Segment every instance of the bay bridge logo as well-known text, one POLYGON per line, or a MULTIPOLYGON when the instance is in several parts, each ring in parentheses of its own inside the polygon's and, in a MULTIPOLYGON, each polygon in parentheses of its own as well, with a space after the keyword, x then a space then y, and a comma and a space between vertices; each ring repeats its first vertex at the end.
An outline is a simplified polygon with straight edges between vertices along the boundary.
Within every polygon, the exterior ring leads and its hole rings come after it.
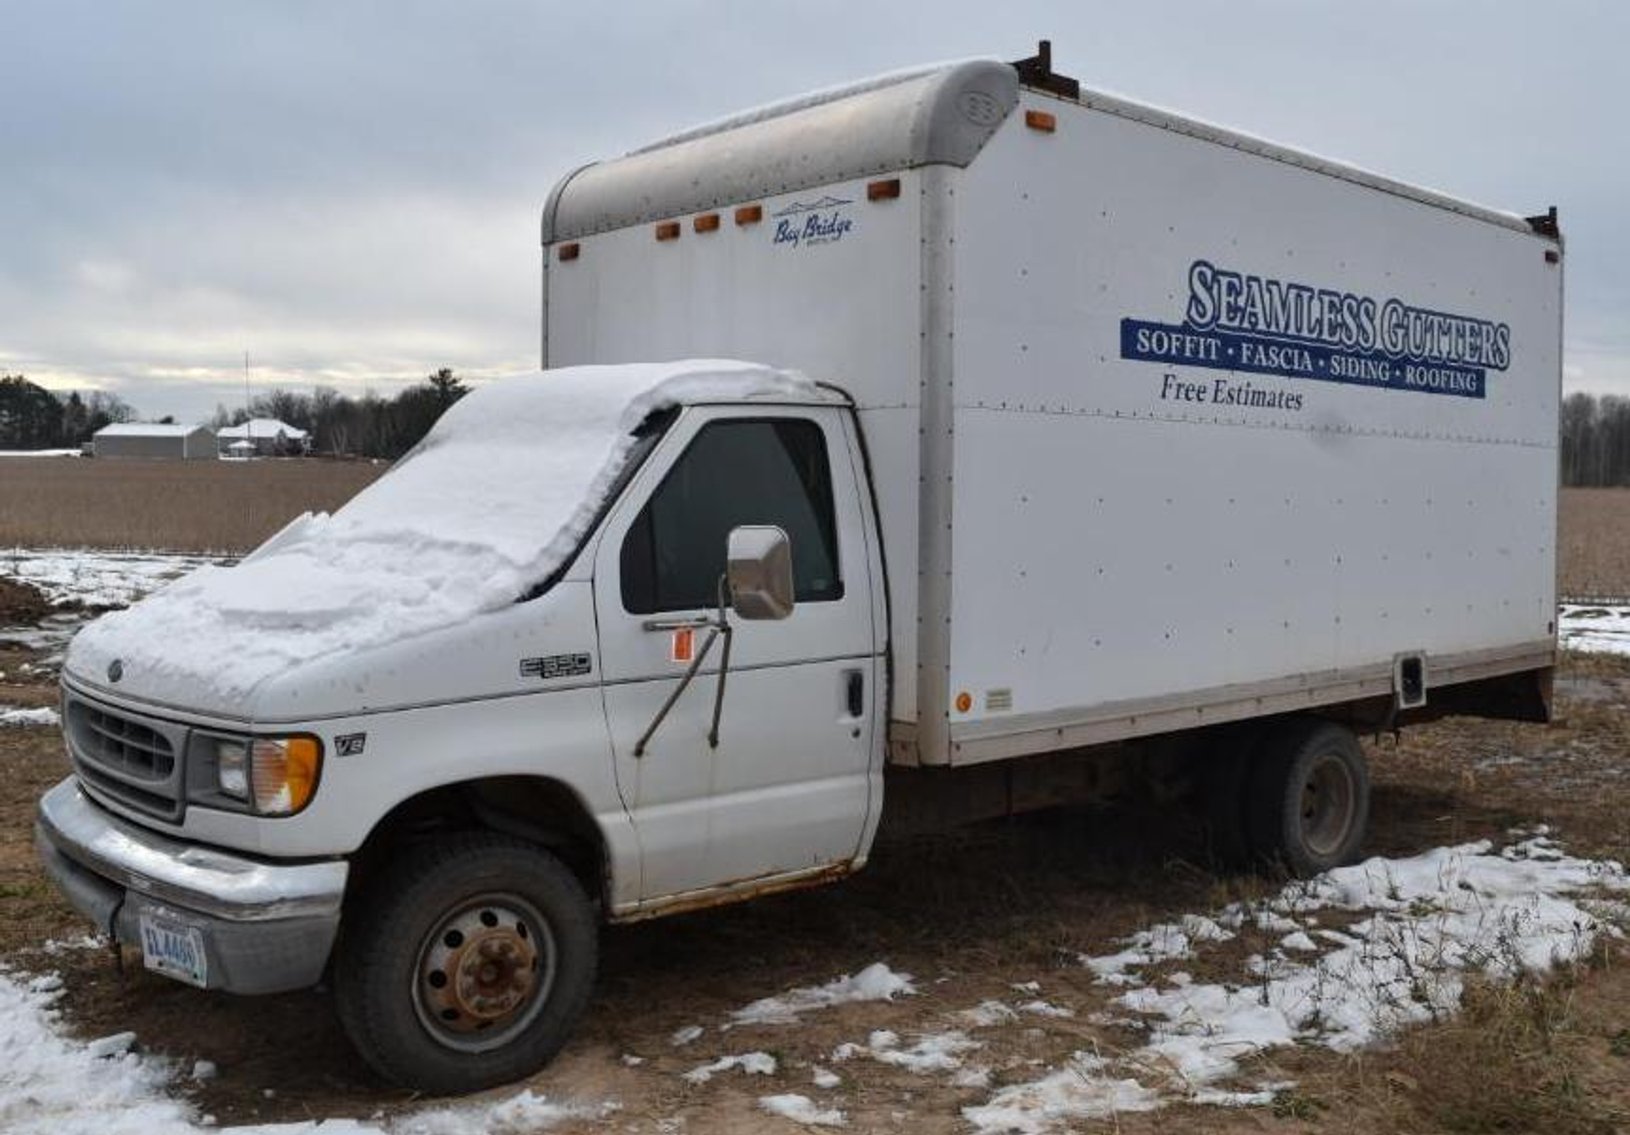
POLYGON ((772 240, 773 245, 797 248, 837 242, 853 229, 853 220, 844 214, 843 207, 852 204, 852 200, 826 196, 809 203, 795 202, 771 215, 777 221, 772 240))
POLYGON ((1413 306, 1393 297, 1382 302, 1370 296, 1226 270, 1196 259, 1188 269, 1188 296, 1181 325, 1126 318, 1121 321, 1121 358, 1127 359, 1481 399, 1486 396, 1488 371, 1506 371, 1512 354, 1509 325, 1413 306))

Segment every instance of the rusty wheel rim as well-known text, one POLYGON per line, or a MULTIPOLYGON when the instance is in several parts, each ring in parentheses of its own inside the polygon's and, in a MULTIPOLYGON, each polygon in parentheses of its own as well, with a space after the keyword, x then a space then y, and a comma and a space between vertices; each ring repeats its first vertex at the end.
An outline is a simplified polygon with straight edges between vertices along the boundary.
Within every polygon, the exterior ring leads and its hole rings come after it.
POLYGON ((421 942, 413 977, 413 1003, 419 1020, 434 1040, 448 1048, 465 1052, 488 1051, 508 1043, 532 1023, 547 1001, 555 979, 556 951, 550 925, 534 905, 514 894, 487 894, 457 905, 436 921, 421 942))
POLYGON ((1300 801, 1300 817, 1304 842, 1317 855, 1327 857, 1333 854, 1344 844, 1353 825, 1357 791, 1351 771, 1338 756, 1324 754, 1312 765, 1302 787, 1300 801))

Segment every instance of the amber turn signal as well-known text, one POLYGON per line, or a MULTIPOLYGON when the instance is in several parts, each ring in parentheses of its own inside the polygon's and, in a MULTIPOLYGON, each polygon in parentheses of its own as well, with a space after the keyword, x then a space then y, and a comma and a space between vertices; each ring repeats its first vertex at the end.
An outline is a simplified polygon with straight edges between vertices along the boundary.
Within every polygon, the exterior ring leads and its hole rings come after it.
POLYGON ((867 185, 867 200, 872 201, 894 199, 900 197, 901 187, 900 179, 895 178, 872 182, 867 185))
POLYGON ((1026 110, 1024 119, 1027 127, 1034 130, 1046 133, 1055 133, 1057 123, 1055 115, 1049 112, 1033 110, 1026 110))

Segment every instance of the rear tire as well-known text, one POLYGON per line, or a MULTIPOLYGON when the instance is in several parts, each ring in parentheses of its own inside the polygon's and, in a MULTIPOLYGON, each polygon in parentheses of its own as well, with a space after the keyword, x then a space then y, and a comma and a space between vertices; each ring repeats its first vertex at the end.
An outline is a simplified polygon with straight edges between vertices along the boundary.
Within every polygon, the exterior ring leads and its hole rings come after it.
POLYGON ((389 1081, 432 1094, 465 1093, 524 1077, 546 1064, 568 1039, 589 1000, 597 963, 597 926, 593 910, 575 878, 555 857, 531 844, 492 832, 463 833, 406 849, 347 912, 335 973, 336 1008, 345 1033, 368 1064, 389 1081))
POLYGON ((1361 747, 1351 730, 1333 722, 1306 718, 1289 720, 1266 736, 1251 769, 1248 804, 1249 834, 1255 855, 1265 863, 1280 866, 1296 877, 1307 877, 1356 860, 1366 836, 1369 811, 1370 787, 1367 764, 1361 747))

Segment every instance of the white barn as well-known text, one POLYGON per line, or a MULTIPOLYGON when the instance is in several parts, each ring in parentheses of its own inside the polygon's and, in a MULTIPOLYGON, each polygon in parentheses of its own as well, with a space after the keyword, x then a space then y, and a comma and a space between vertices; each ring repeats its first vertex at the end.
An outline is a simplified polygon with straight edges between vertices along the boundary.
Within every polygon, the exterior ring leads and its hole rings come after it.
POLYGON ((92 454, 98 458, 134 458, 190 460, 213 459, 218 455, 215 434, 203 425, 147 423, 119 423, 107 426, 96 432, 92 439, 92 454))

